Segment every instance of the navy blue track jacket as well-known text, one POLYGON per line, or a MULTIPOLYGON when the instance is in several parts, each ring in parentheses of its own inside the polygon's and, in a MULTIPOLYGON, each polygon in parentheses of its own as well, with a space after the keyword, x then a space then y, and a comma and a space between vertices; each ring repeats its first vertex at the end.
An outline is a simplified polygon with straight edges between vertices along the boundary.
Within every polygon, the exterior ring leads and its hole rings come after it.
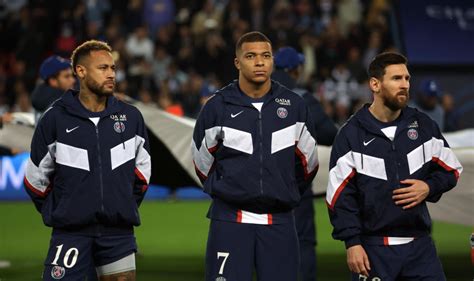
POLYGON ((333 238, 345 241, 346 247, 360 244, 366 239, 380 238, 381 244, 390 245, 397 243, 405 238, 414 238, 428 235, 431 227, 431 219, 425 202, 406 210, 396 205, 392 197, 393 190, 401 187, 400 180, 411 179, 423 180, 428 184, 430 191, 426 201, 435 202, 439 200, 442 194, 455 186, 462 171, 462 167, 437 126, 427 115, 409 107, 403 108, 393 142, 383 134, 368 109, 367 104, 342 126, 337 136, 331 152, 329 178, 326 199, 328 205, 331 222, 334 227, 333 238))
POLYGON ((89 118, 90 113, 79 103, 77 91, 69 90, 43 114, 35 131, 31 145, 31 156, 28 162, 25 177, 26 190, 33 200, 37 209, 42 215, 45 225, 53 227, 55 231, 70 231, 94 235, 132 233, 133 227, 140 224, 138 209, 148 186, 151 172, 151 160, 149 152, 149 143, 143 118, 140 112, 134 107, 118 100, 112 96, 108 98, 106 109, 100 113, 100 119, 97 126, 89 118))
POLYGON ((199 116, 194 130, 192 150, 196 171, 203 184, 204 191, 212 196, 213 200, 208 216, 213 219, 243 223, 272 224, 285 223, 292 219, 291 211, 298 203, 306 185, 315 176, 318 166, 314 128, 303 99, 273 80, 270 92, 260 111, 252 105, 250 99, 241 92, 237 80, 219 91, 206 103, 199 116))

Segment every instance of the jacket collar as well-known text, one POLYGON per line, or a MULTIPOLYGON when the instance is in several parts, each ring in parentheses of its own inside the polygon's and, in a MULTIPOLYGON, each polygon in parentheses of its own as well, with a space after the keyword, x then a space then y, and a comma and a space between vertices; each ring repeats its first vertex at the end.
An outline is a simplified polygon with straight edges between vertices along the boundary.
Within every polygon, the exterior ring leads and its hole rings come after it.
MULTIPOLYGON (((223 98, 225 102, 238 105, 245 106, 252 106, 249 101, 249 99, 242 95, 246 95, 240 90, 240 88, 238 84, 238 80, 234 80, 233 82, 218 91, 216 94, 220 94, 223 98)), ((274 98, 280 95, 288 90, 279 83, 271 79, 271 89, 268 95, 270 95, 274 98)), ((268 98, 265 103, 273 99, 268 98)))
MULTIPOLYGON (((80 102, 78 98, 79 91, 71 89, 66 91, 62 97, 56 101, 54 105, 62 107, 70 113, 84 118, 90 118, 87 111, 80 102)), ((105 110, 101 112, 100 117, 108 116, 112 114, 120 112, 123 106, 113 95, 107 98, 107 104, 105 110)))
MULTIPOLYGON (((373 134, 383 135, 379 127, 375 122, 372 114, 369 110, 370 104, 365 104, 353 117, 359 124, 362 127, 367 131, 373 134)), ((397 129, 397 133, 402 130, 408 127, 413 121, 417 119, 416 114, 417 110, 407 106, 407 107, 403 108, 401 112, 401 119, 397 129)))

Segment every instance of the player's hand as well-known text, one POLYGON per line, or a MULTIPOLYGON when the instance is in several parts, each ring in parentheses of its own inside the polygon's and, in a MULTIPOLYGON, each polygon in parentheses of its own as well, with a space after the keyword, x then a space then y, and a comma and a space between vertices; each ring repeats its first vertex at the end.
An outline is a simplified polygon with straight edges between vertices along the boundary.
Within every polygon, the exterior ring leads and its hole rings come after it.
POLYGON ((404 205, 402 209, 408 209, 414 207, 424 201, 428 195, 430 190, 428 185, 424 181, 415 179, 407 179, 399 182, 405 185, 408 185, 408 187, 400 188, 393 191, 393 195, 392 197, 396 205, 404 205))
POLYGON ((356 245, 347 249, 347 263, 350 270, 351 271, 355 273, 361 274, 365 276, 369 276, 370 266, 369 260, 367 255, 364 249, 361 245, 356 245))

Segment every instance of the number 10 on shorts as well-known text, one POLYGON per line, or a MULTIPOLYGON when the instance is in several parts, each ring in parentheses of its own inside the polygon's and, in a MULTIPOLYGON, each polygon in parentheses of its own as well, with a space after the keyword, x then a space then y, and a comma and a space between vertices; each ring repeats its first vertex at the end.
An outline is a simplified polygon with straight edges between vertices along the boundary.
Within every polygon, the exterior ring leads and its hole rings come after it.
MULTIPOLYGON (((73 247, 69 249, 68 249, 65 254, 63 260, 63 265, 67 268, 71 268, 76 264, 79 253, 78 249, 73 247), (72 254, 72 257, 69 263, 69 259, 72 254)), ((57 263, 61 253, 62 252, 63 244, 56 246, 57 249, 55 257, 52 263, 52 265, 58 265, 57 263)))
POLYGON ((219 272, 220 275, 222 275, 224 271, 224 269, 227 259, 228 258, 230 254, 227 252, 217 252, 217 259, 223 258, 223 260, 220 267, 219 272))

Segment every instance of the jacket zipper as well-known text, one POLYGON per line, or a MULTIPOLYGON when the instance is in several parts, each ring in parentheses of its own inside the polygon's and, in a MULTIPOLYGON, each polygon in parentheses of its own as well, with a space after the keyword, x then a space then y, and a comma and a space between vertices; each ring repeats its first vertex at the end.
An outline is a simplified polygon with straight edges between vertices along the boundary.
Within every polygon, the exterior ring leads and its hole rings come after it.
POLYGON ((99 134, 98 123, 95 127, 96 131, 97 144, 98 160, 99 170, 100 188, 101 209, 101 212, 104 212, 103 195, 103 178, 102 167, 100 141, 99 134))
POLYGON ((263 137, 262 118, 262 114, 260 110, 259 113, 259 139, 260 157, 260 181, 259 179, 260 186, 260 190, 262 196, 263 194, 263 143, 262 141, 263 137))
MULTIPOLYGON (((398 164, 398 160, 395 155, 394 163, 395 161, 395 170, 396 170, 395 175, 396 183, 399 185, 396 188, 400 187, 399 186, 400 181, 399 178, 398 164)), ((390 142, 392 143, 391 144, 392 151, 396 156, 395 150, 396 152, 395 144, 394 140, 390 142)))

